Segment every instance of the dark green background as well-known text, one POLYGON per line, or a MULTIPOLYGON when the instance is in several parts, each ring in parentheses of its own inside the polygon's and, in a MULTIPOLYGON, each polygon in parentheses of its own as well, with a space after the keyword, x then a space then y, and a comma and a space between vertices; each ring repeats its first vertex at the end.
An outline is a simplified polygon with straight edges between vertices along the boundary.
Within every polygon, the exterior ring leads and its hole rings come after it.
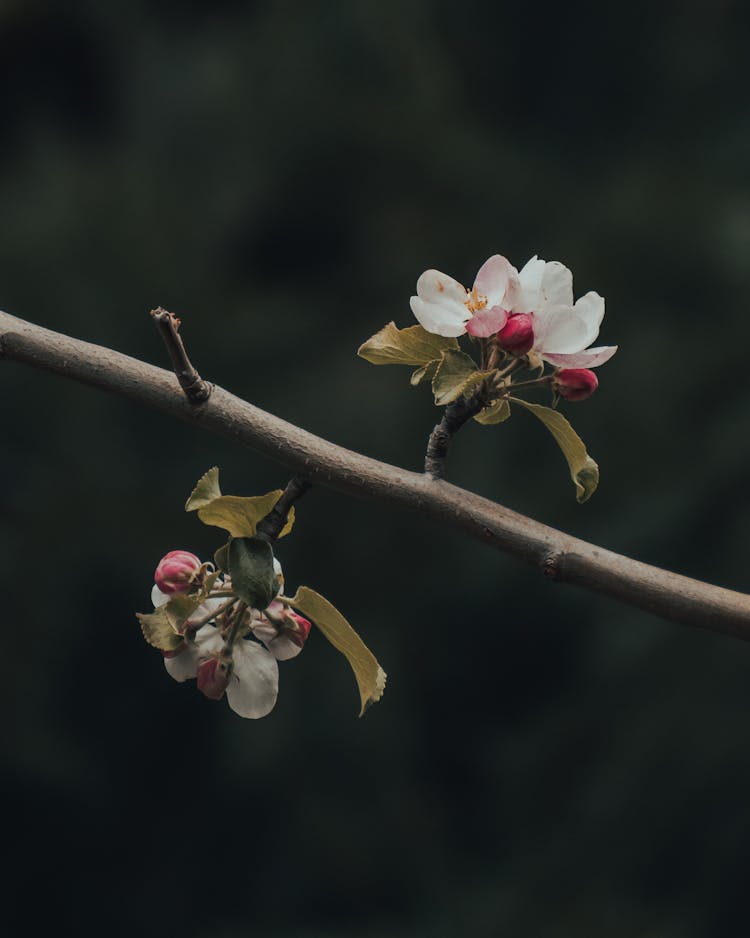
MULTIPOLYGON (((417 469, 436 413, 426 389, 410 390, 407 369, 373 368, 354 356, 357 345, 388 320, 411 324, 408 300, 419 272, 433 265, 469 282, 485 257, 499 251, 519 265, 536 252, 573 268, 577 295, 594 288, 608 299, 602 342, 621 345, 590 402, 564 407, 602 467, 601 490, 578 507, 562 459, 543 429, 521 412, 501 428, 468 427, 450 459, 452 480, 608 548, 735 588, 748 589, 748 377, 750 254, 748 7, 737 0, 667 3, 381 2, 6 2, 0 6, 0 307, 38 323, 162 364, 166 359, 147 311, 160 303, 180 314, 194 359, 207 378, 330 440, 417 469)), ((9 856, 1 917, 12 934, 182 935, 199 938, 411 938, 453 936, 714 938, 744 933, 750 834, 750 654, 741 642, 668 624, 585 592, 544 582, 538 573, 457 533, 387 507, 314 489, 300 505, 295 533, 278 546, 290 588, 305 582, 327 595, 349 616, 390 672, 387 695, 359 722, 354 683, 342 659, 315 633, 302 657, 282 666, 279 704, 269 718, 253 723, 171 681, 141 637, 133 613, 147 608, 152 569, 164 551, 181 546, 209 556, 221 538, 181 509, 198 475, 219 463, 227 491, 254 495, 285 483, 285 468, 131 403, 7 362, 0 365, 3 616, 3 844, 9 856)))

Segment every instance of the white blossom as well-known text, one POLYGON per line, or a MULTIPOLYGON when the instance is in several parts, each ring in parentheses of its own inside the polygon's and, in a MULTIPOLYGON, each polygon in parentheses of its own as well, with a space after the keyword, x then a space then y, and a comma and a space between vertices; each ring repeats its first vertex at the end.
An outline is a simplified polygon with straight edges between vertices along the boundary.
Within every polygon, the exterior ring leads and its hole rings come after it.
POLYGON ((533 351, 542 359, 559 368, 593 368, 606 362, 617 350, 617 346, 588 348, 597 337, 604 314, 604 299, 595 292, 589 292, 574 302, 571 271, 558 261, 547 262, 535 256, 519 272, 504 256, 494 254, 481 266, 470 292, 453 278, 436 270, 426 270, 417 280, 417 295, 410 298, 410 306, 419 323, 429 332, 447 337, 457 337, 467 332, 475 337, 486 338, 498 333, 513 314, 531 314, 534 332, 533 351))
MULTIPOLYGON (((273 601, 268 610, 274 622, 261 610, 248 610, 245 617, 254 637, 236 637, 230 651, 225 637, 215 625, 204 624, 184 644, 177 652, 164 657, 165 668, 172 678, 179 682, 196 679, 200 665, 214 657, 232 661, 225 693, 229 706, 242 717, 259 718, 268 714, 274 707, 278 693, 278 660, 286 660, 300 653, 309 629, 309 623, 298 615, 287 610, 281 602, 273 601)), ((191 615, 186 624, 188 631, 191 621, 197 622, 227 602, 225 596, 206 599, 191 615)), ((154 607, 158 608, 166 604, 172 597, 153 586, 151 596, 154 607)), ((232 587, 230 577, 216 581, 215 588, 224 592, 232 587)), ((283 584, 283 573, 280 563, 274 557, 274 573, 279 584, 283 584)))
POLYGON ((605 301, 598 293, 591 291, 574 302, 572 272, 558 261, 547 262, 535 256, 518 273, 518 287, 509 313, 531 313, 534 327, 534 343, 532 349, 544 360, 557 367, 566 368, 593 368, 606 362, 615 354, 618 346, 589 348, 598 335, 605 309, 605 301))
POLYGON ((495 334, 505 324, 518 282, 518 272, 503 256, 494 255, 485 262, 477 273, 472 290, 468 290, 453 278, 436 270, 428 270, 422 273, 417 282, 417 295, 410 298, 410 306, 419 323, 429 332, 446 337, 457 337, 467 332, 476 336, 485 337, 495 334))

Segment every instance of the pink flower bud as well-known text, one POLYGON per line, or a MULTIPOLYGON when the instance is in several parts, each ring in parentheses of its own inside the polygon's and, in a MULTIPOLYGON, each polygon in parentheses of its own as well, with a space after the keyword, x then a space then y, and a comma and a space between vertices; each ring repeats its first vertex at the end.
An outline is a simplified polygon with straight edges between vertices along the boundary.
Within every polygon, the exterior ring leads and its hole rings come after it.
POLYGON ((219 700, 223 696, 229 682, 230 674, 229 663, 224 659, 212 657, 200 664, 197 671, 197 687, 208 699, 219 700))
POLYGON ((194 582, 201 568, 201 561, 192 553, 182 550, 176 550, 168 553, 160 561, 155 572, 155 582, 160 591, 166 594, 186 592, 194 582))
POLYGON ((519 313, 510 316, 504 326, 497 334, 498 343, 501 348, 519 357, 525 355, 532 348, 534 341, 533 319, 531 315, 526 313, 519 313))
POLYGON ((598 388, 598 380, 595 373, 588 369, 563 369, 554 376, 552 384, 553 389, 563 398, 570 401, 578 401, 588 398, 598 388))

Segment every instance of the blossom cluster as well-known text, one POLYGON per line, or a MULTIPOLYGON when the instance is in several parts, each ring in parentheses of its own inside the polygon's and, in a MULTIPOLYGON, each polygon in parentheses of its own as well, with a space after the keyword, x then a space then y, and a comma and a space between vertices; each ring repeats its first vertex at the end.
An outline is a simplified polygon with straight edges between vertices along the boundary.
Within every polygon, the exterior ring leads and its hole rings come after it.
POLYGON ((559 261, 547 262, 535 256, 519 271, 502 255, 493 255, 480 267, 470 291, 453 278, 437 270, 426 270, 417 280, 417 294, 410 299, 411 310, 420 324, 428 333, 453 338, 466 334, 478 339, 492 339, 500 349, 515 356, 529 356, 531 361, 547 362, 556 369, 552 385, 560 397, 579 401, 593 392, 599 384, 592 370, 608 361, 618 351, 616 346, 590 347, 598 336, 605 309, 604 298, 592 290, 574 302, 572 272, 559 261))
MULTIPOLYGON (((213 565, 202 563, 198 557, 188 551, 170 551, 160 562, 156 569, 151 597, 155 610, 163 608, 176 596, 198 595, 202 600, 187 617, 180 627, 182 639, 173 650, 161 650, 167 672, 178 682, 196 679, 198 688, 208 699, 217 700, 226 695, 229 706, 242 717, 257 718, 267 715, 273 709, 278 693, 278 663, 300 654, 310 632, 311 623, 275 598, 264 610, 250 608, 233 593, 231 578, 212 573, 213 565), (210 588, 205 589, 210 575, 210 588)), ((279 588, 284 584, 281 564, 274 557, 274 575, 279 588)))

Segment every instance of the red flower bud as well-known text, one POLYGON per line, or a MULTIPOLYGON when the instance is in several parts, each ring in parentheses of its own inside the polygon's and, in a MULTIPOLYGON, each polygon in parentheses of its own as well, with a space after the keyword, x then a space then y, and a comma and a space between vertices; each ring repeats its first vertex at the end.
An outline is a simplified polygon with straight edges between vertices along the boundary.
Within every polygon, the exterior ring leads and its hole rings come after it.
POLYGON ((497 334, 497 340, 500 347, 518 357, 522 356, 531 350, 534 340, 533 320, 531 315, 526 313, 518 313, 510 316, 505 325, 497 334))
POLYGON ((230 674, 229 663, 223 659, 213 657, 201 663, 197 671, 197 687, 208 699, 219 700, 223 696, 229 682, 230 674))
POLYGON ((300 647, 303 647, 309 635, 311 629, 311 625, 310 621, 293 611, 287 613, 288 620, 292 619, 295 626, 286 630, 287 637, 300 647))
POLYGON ((155 572, 155 582, 160 591, 166 594, 180 593, 188 590, 195 580, 201 568, 201 561, 192 553, 182 550, 174 550, 165 555, 159 563, 155 572))
POLYGON ((563 398, 570 401, 578 401, 588 398, 598 388, 598 380, 595 373, 588 369, 563 369, 554 376, 552 384, 553 390, 563 398))

